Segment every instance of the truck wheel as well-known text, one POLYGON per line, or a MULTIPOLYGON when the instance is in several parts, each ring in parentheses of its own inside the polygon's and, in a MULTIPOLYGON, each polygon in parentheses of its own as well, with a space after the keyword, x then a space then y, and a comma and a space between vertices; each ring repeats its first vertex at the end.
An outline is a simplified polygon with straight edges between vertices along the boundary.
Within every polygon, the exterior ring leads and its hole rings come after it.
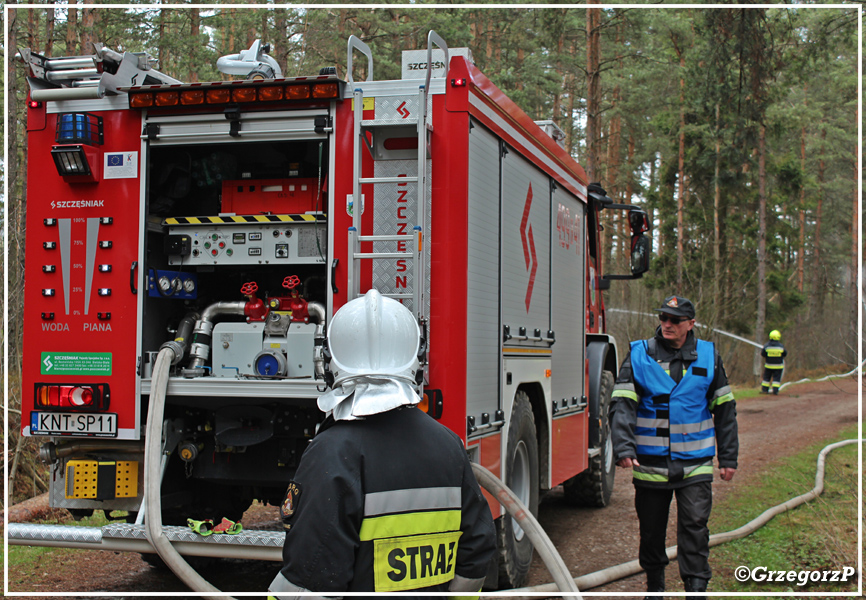
MULTIPOLYGON (((515 397, 511 418, 511 423, 508 429, 505 477, 505 482, 532 514, 538 516, 539 483, 538 448, 534 417, 528 395, 523 391, 518 391, 515 397)), ((498 521, 499 573, 499 589, 521 587, 525 582, 528 575, 533 552, 533 546, 527 534, 510 515, 505 514, 498 521)))
POLYGON ((609 413, 614 382, 614 375, 608 371, 603 371, 600 389, 599 411, 600 415, 600 434, 599 438, 600 452, 591 458, 588 469, 566 481, 563 486, 566 499, 571 503, 580 506, 603 507, 608 505, 613 491, 615 475, 615 467, 609 413))

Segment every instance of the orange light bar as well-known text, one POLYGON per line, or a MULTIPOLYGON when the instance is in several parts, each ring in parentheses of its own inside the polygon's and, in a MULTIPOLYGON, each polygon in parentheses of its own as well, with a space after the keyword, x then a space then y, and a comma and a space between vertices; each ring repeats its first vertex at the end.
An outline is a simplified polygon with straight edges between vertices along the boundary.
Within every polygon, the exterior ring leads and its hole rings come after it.
POLYGON ((169 91, 165 92, 157 92, 155 99, 155 103, 157 107, 172 106, 176 106, 179 101, 179 92, 175 91, 169 91))
POLYGON ((228 88, 216 88, 206 90, 206 102, 209 104, 223 104, 231 102, 231 90, 228 88))
POLYGON ((258 99, 261 101, 277 101, 283 99, 283 88, 279 86, 258 87, 258 99))
POLYGON ((328 98, 335 98, 338 96, 339 88, 337 84, 332 82, 333 83, 326 83, 314 84, 312 87, 312 94, 313 98, 321 99, 328 98))
POLYGON ((181 105, 199 105, 204 103, 205 95, 203 90, 199 89, 197 90, 185 90, 180 92, 180 101, 181 105))
POLYGON ((132 94, 130 98, 130 108, 147 108, 153 106, 153 93, 147 92, 145 93, 140 93, 132 94))
POLYGON ((256 88, 236 88, 231 90, 232 102, 254 102, 256 99, 256 88))
POLYGON ((286 99, 293 100, 297 100, 306 99, 310 98, 310 90, 309 86, 305 85, 292 85, 286 87, 286 99))

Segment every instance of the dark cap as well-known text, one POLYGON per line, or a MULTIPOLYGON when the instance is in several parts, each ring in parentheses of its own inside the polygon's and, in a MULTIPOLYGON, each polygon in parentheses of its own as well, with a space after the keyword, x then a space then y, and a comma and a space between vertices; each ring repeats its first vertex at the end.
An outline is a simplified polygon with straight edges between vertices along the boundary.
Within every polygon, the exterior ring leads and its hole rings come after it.
POLYGON ((694 319, 696 314, 694 306, 691 301, 685 298, 677 296, 670 296, 665 299, 661 307, 654 310, 675 316, 682 317, 686 317, 690 319, 694 319))

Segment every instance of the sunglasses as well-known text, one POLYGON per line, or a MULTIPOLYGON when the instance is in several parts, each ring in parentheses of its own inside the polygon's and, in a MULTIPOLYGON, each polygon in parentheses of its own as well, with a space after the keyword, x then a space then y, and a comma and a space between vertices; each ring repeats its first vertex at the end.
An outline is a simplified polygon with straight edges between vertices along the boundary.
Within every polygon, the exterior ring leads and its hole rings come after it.
POLYGON ((659 320, 662 322, 670 322, 675 325, 677 325, 681 323, 690 320, 686 317, 678 318, 670 316, 664 313, 659 315, 659 320))

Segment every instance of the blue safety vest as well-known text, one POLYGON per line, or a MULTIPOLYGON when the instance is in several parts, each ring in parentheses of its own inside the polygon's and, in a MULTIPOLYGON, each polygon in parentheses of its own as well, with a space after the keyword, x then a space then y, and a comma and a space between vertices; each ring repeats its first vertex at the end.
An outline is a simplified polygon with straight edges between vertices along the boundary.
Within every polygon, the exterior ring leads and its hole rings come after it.
POLYGON ((640 386, 644 394, 639 401, 635 434, 638 455, 665 456, 681 460, 713 457, 715 453, 715 438, 713 418, 710 412, 706 396, 714 377, 714 345, 710 342, 696 339, 697 359, 689 367, 678 384, 671 377, 648 353, 646 339, 631 343, 631 363, 635 382, 640 386))

